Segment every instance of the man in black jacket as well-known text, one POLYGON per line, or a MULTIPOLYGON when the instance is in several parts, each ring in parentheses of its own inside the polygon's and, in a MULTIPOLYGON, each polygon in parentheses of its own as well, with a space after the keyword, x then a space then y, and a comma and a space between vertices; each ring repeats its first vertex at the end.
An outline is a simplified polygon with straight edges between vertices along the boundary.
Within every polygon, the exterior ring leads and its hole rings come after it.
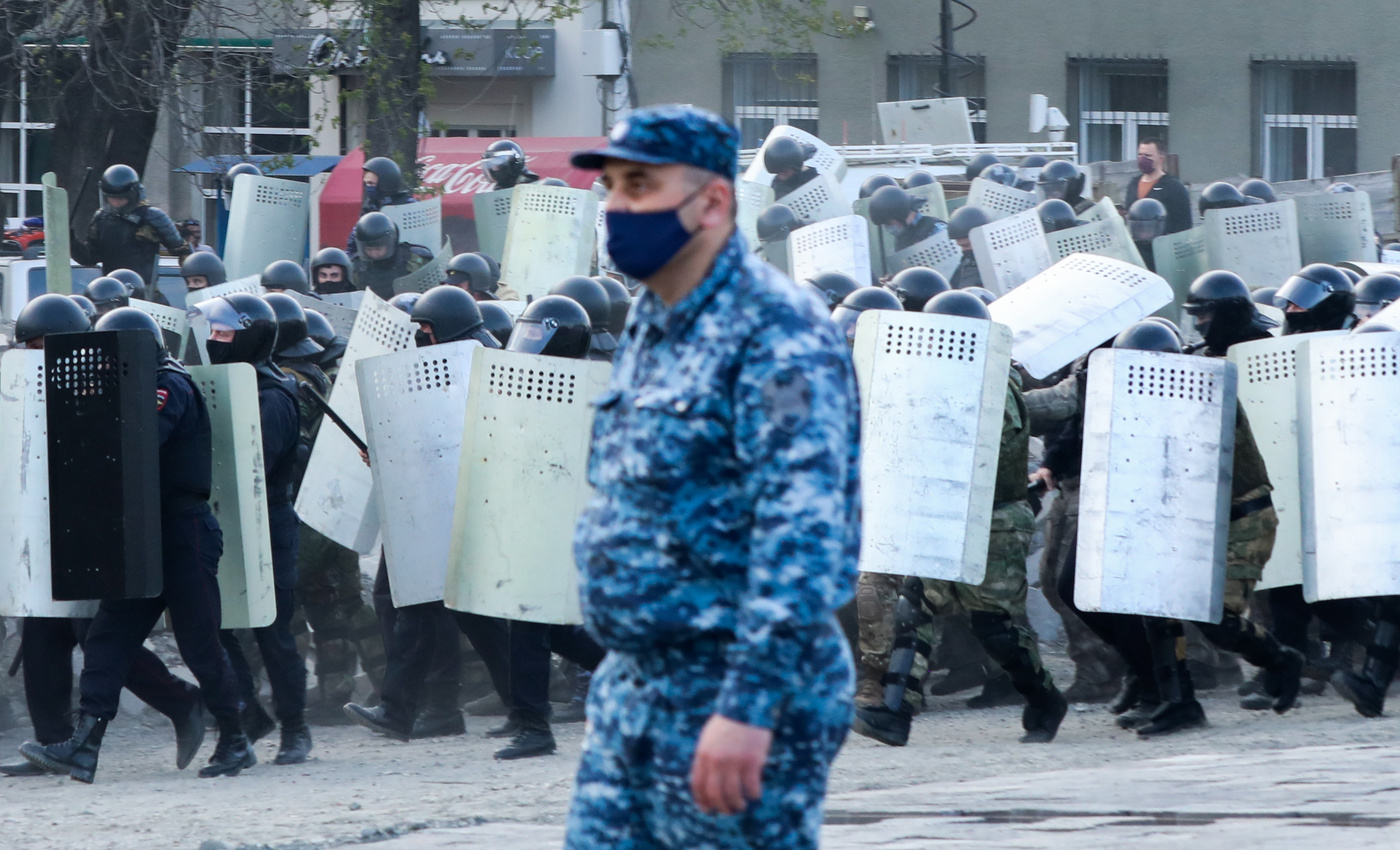
POLYGON ((1126 188, 1123 203, 1124 208, 1131 207, 1135 201, 1145 198, 1152 198, 1162 203, 1167 211, 1166 233, 1171 234, 1192 228, 1192 218, 1189 192, 1179 179, 1163 171, 1167 152, 1163 141, 1154 137, 1141 140, 1138 149, 1138 165, 1142 174, 1131 181, 1126 188))
POLYGON ((98 182, 104 202, 95 214, 84 238, 73 237, 71 245, 73 258, 84 265, 100 265, 105 276, 117 269, 132 269, 141 275, 147 288, 151 288, 156 279, 157 257, 162 246, 181 261, 191 253, 190 247, 181 237, 167 214, 146 201, 144 188, 136 171, 129 166, 118 164, 108 168, 98 182))

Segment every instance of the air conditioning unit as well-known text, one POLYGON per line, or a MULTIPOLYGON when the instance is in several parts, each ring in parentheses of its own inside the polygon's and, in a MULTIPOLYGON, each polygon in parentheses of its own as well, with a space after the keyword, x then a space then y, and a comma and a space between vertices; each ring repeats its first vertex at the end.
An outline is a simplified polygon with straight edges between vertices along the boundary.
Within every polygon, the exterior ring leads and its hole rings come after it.
POLYGON ((581 33, 579 55, 583 75, 598 77, 617 77, 622 73, 623 59, 620 29, 607 28, 605 29, 587 30, 581 33))

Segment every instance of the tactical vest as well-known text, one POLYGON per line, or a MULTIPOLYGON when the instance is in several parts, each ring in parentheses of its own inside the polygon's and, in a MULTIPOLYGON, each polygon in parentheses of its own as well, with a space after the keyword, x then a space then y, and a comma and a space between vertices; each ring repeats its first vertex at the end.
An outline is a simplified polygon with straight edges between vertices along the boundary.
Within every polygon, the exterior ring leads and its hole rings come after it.
POLYGON ((1028 413, 1020 387, 1019 377, 1013 369, 1008 381, 996 481, 993 502, 997 505, 1008 502, 1027 500, 1030 426, 1028 413))

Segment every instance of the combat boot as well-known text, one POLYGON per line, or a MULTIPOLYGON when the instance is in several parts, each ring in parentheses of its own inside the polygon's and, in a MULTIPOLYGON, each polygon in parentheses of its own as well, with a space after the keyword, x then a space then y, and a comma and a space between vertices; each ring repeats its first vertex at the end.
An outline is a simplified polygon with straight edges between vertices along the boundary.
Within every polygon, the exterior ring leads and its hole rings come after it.
POLYGON ((73 780, 89 784, 93 783, 98 760, 99 750, 109 721, 80 713, 72 737, 67 741, 49 745, 41 745, 36 742, 27 742, 20 747, 20 753, 26 760, 48 772, 58 774, 67 773, 73 780))
POLYGON ((240 720, 242 728, 250 744, 255 743, 277 728, 276 722, 266 711, 258 699, 253 698, 244 707, 241 713, 240 720))
POLYGON ((177 769, 184 770, 194 759, 203 743, 207 727, 207 718, 202 698, 196 697, 189 711, 181 716, 170 718, 175 728, 177 747, 177 769))
POLYGON ((1387 690, 1395 676, 1400 656, 1400 629, 1393 623, 1382 620, 1378 622, 1373 639, 1367 649, 1365 661, 1360 675, 1344 670, 1337 670, 1331 681, 1337 691, 1353 704, 1359 714, 1369 718, 1380 717, 1383 713, 1387 690))
POLYGON ((508 710, 498 693, 493 691, 477 699, 468 702, 464 708, 466 714, 474 716, 504 716, 508 714, 508 710))
POLYGON ((1121 689, 1109 704, 1108 709, 1113 715, 1122 715, 1138 706, 1143 696, 1143 680, 1131 670, 1124 676, 1121 689))
POLYGON ((512 760, 552 754, 556 751, 556 744, 548 721, 539 717, 520 717, 521 728, 509 745, 496 752, 493 756, 498 760, 512 760))
POLYGON ((281 739, 279 749, 274 761, 274 765, 290 765, 303 763, 309 758, 309 754, 312 748, 312 738, 309 728, 303 720, 292 723, 283 723, 281 730, 281 739))
POLYGON ((466 731, 464 718, 461 710, 435 710, 431 707, 419 715, 414 721, 411 732, 411 738, 416 740, 427 738, 463 735, 466 731))
POLYGON ((1019 705, 1023 703, 1023 698, 1017 691, 1008 676, 1003 673, 990 678, 986 681, 981 692, 965 701, 966 706, 970 709, 986 709, 1004 706, 1019 705))
POLYGON ((903 710, 893 711, 883 705, 874 706, 857 706, 851 728, 859 734, 885 744, 898 747, 906 746, 910 733, 911 717, 903 710))
POLYGON ((380 734, 404 742, 410 741, 412 735, 412 725, 390 717, 383 706, 367 707, 354 703, 347 703, 344 707, 345 714, 353 721, 380 734))
POLYGON ((1029 698, 1023 712, 1022 721, 1026 734, 1020 738, 1020 743, 1047 743, 1053 740, 1068 710, 1068 702, 1062 693, 1051 683, 1040 693, 1029 698))
POLYGON ((218 719, 219 735, 215 750, 206 766, 199 771, 199 778, 212 778, 220 776, 237 776, 242 770, 256 766, 257 760, 250 742, 243 731, 238 716, 218 719))
POLYGON ((1161 702, 1148 721, 1136 730, 1140 737, 1154 737, 1204 725, 1206 721, 1204 711, 1194 694, 1194 688, 1184 655, 1179 649, 1184 642, 1180 622, 1147 620, 1147 625, 1154 662, 1154 673, 1161 702))
POLYGON ((26 760, 22 760, 18 762, 0 765, 0 775, 16 778, 49 775, 49 771, 37 765, 26 760))
POLYGON ((583 722, 586 718, 586 705, 591 686, 592 672, 579 668, 576 672, 574 690, 570 700, 565 706, 555 711, 552 716, 552 721, 560 723, 583 722))
POLYGON ((484 735, 488 738, 497 739, 508 738, 512 738, 519 734, 522 728, 521 722, 515 716, 508 716, 506 720, 501 724, 488 730, 484 735))

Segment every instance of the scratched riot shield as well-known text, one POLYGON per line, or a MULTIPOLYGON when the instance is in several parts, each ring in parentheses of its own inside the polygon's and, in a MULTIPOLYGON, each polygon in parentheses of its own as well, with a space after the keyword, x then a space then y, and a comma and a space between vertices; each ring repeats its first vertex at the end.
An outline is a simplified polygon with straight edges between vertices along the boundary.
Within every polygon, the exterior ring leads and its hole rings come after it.
POLYGON ((507 236, 502 261, 501 282, 515 289, 522 298, 541 297, 567 275, 589 275, 594 257, 598 197, 591 190, 535 184, 518 185, 514 190, 507 236))
POLYGON ((1226 360, 1188 355, 1105 348, 1091 354, 1085 402, 1083 456, 1081 470, 1075 604, 1084 610, 1161 617, 1215 623, 1222 617, 1233 464, 1236 403, 1236 365, 1226 360))
POLYGON ((484 349, 473 356, 454 517, 445 604, 455 610, 533 622, 576 623, 581 619, 572 546, 576 521, 590 495, 586 469, 593 413, 589 402, 605 389, 611 364, 484 349), (527 516, 531 518, 526 528, 520 519, 527 516))
POLYGON ((1302 263, 1323 263, 1336 264, 1349 261, 1372 262, 1376 257, 1375 227, 1373 219, 1371 199, 1368 193, 1358 191, 1297 196, 1292 199, 1296 206, 1300 250, 1302 263))
POLYGON ((53 600, 76 600, 156 597, 162 590, 161 505, 156 383, 157 349, 149 333, 137 330, 48 335, 45 339, 45 393, 47 417, 50 535, 53 600))
POLYGON ((1051 266, 1052 260, 1041 220, 1034 208, 972 229, 969 234, 975 258, 985 286, 999 296, 1004 295, 1051 266))
POLYGON ((1172 289, 1161 277, 1131 264, 1096 255, 1076 254, 1063 260, 988 306, 994 321, 1010 326, 1013 334, 1012 355, 1033 377, 1043 378, 1109 339, 1131 324, 1151 314, 1172 300, 1172 289))
POLYGON ((204 399, 211 423, 212 465, 211 506, 222 530, 223 550, 218 569, 223 628, 255 628, 270 625, 277 615, 257 379, 253 367, 244 363, 192 367, 189 371, 204 399))
POLYGON ((1279 285, 1302 266, 1295 203, 1290 199, 1274 203, 1205 211, 1204 225, 1208 267, 1212 269, 1224 269, 1238 274, 1252 289, 1279 285))
POLYGON ((853 356, 861 395, 862 433, 861 467, 863 514, 860 566, 861 570, 980 584, 985 576, 996 475, 1010 365, 1010 332, 1006 327, 984 320, 932 314, 869 310, 858 319, 853 356))
POLYGON ((189 328, 187 314, 185 310, 153 302, 133 299, 128 305, 149 314, 161 329, 166 348, 176 358, 185 348, 189 328))
POLYGON ((823 272, 839 271, 848 275, 860 285, 868 285, 872 281, 868 237, 867 220, 857 215, 848 215, 826 220, 792 231, 787 240, 791 276, 796 280, 810 279, 823 272))
POLYGON ((1308 334, 1298 348, 1300 478, 1304 597, 1310 601, 1400 595, 1400 538, 1395 533, 1400 516, 1395 472, 1390 462, 1400 441, 1400 416, 1395 415, 1400 394, 1400 332, 1324 337, 1308 334))
POLYGON ((979 177, 972 180, 965 204, 969 207, 978 207, 984 210, 991 219, 995 221, 1016 215, 1032 209, 1037 205, 1038 199, 1035 193, 1021 190, 979 177))
POLYGON ((310 187, 307 183, 248 174, 236 176, 224 247, 223 260, 228 276, 234 278, 260 274, 267 265, 277 260, 287 259, 300 263, 305 255, 309 216, 310 187))
POLYGON ((402 351, 360 360, 357 365, 359 388, 364 410, 365 438, 370 447, 384 552, 395 607, 442 600, 444 593, 454 513, 453 491, 444 494, 442 487, 425 486, 425 482, 455 482, 458 476, 473 352, 482 349, 477 341, 461 341, 402 351))
POLYGON ((290 295, 302 305, 304 309, 317 311, 327 318, 337 336, 350 337, 357 313, 356 309, 332 302, 323 298, 288 291, 284 294, 290 295))
POLYGON ((1057 262, 1073 253, 1085 253, 1108 257, 1145 268, 1145 264, 1121 216, 1108 217, 1070 228, 1046 234, 1046 239, 1050 249, 1052 261, 1057 262))
POLYGON ((851 215, 851 203, 839 183, 829 175, 820 174, 793 191, 776 199, 778 203, 788 206, 801 220, 815 222, 851 215))
POLYGON ((390 218, 399 229, 399 242, 422 246, 431 250, 444 243, 442 228, 442 196, 437 196, 412 203, 384 206, 380 211, 390 218))
POLYGON ((408 292, 424 292, 443 283, 445 279, 446 268, 453 255, 450 243, 444 243, 431 261, 414 271, 393 281, 393 289, 396 295, 408 292))
POLYGON ((843 180, 847 171, 847 165, 843 157, 833 148, 812 134, 788 125, 777 125, 771 130, 751 163, 742 175, 744 180, 770 185, 773 178, 764 165, 764 155, 769 145, 778 138, 791 138, 814 149, 815 153, 805 162, 823 175, 829 175, 838 183, 843 180))
MULTIPOLYGON (((297 514, 304 523, 342 546, 365 554, 370 552, 380 529, 378 511, 373 498, 373 477, 370 469, 363 464, 358 447, 328 421, 318 430, 295 506, 297 514)), ((329 399, 330 407, 363 439, 364 421, 355 367, 359 359, 402 351, 412 347, 415 327, 407 314, 367 291, 366 293, 329 399)))
POLYGON ((514 188, 489 192, 479 192, 473 195, 473 204, 479 251, 500 261, 503 259, 514 188))
POLYGON ((736 222, 739 230, 748 241, 748 245, 755 246, 759 244, 757 232, 757 219, 762 212, 774 203, 772 187, 740 179, 736 185, 735 193, 736 211, 736 222))

